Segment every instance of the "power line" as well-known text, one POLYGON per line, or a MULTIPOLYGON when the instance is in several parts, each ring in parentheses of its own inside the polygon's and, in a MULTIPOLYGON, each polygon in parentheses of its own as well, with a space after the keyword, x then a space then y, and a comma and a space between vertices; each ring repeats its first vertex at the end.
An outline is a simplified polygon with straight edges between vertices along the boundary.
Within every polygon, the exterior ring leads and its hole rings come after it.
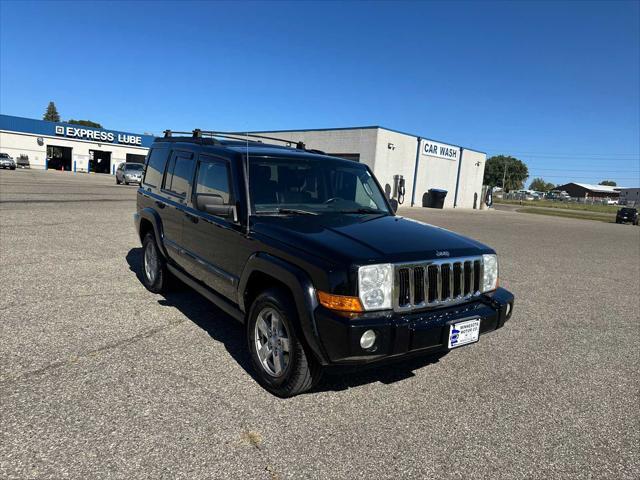
MULTIPOLYGON (((525 152, 509 151, 510 155, 523 155, 537 157, 537 156, 544 157, 579 157, 583 158, 588 157, 602 157, 606 158, 615 157, 631 157, 631 159, 636 159, 640 158, 640 153, 574 153, 544 152, 525 152)), ((510 150, 507 149, 497 149, 489 148, 486 150, 493 152, 502 152, 510 150)))
POLYGON ((628 169, 612 170, 606 169, 608 170, 594 169, 567 169, 545 168, 534 168, 531 170, 538 171, 552 171, 575 172, 588 172, 605 173, 609 172, 610 173, 622 172, 623 173, 633 173, 640 172, 640 170, 632 170, 628 169))

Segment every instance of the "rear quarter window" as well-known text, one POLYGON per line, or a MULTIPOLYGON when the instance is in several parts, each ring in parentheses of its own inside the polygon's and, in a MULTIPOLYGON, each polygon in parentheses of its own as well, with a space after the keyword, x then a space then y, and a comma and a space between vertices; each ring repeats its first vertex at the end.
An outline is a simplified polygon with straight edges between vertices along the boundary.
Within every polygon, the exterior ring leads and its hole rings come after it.
POLYGON ((147 164, 143 183, 148 186, 154 187, 158 187, 161 185, 169 153, 169 149, 159 148, 155 148, 150 151, 147 164))

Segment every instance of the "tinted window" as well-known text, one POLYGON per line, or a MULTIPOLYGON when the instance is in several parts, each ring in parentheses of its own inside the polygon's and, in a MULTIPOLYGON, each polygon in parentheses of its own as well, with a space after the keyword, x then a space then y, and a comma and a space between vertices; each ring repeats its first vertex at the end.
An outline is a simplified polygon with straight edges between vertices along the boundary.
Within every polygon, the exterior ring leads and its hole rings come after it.
POLYGON ((124 167, 127 170, 134 171, 139 171, 143 170, 144 166, 141 164, 134 163, 132 164, 125 164, 124 167))
POLYGON ((223 200, 224 204, 230 204, 230 187, 228 166, 226 162, 203 156, 199 162, 195 194, 202 194, 219 195, 223 200))
POLYGON ((256 213, 264 212, 272 213, 283 207, 300 209, 318 213, 360 213, 362 209, 371 211, 366 213, 389 213, 382 192, 365 165, 326 158, 308 158, 250 157, 249 174, 249 192, 256 213))
POLYGON ((185 196, 191 179, 193 165, 192 156, 190 153, 182 152, 174 152, 168 166, 163 187, 164 189, 181 196, 185 196))
POLYGON ((149 186, 158 187, 161 185, 163 175, 169 152, 165 149, 152 149, 150 152, 145 174, 144 183, 149 186))

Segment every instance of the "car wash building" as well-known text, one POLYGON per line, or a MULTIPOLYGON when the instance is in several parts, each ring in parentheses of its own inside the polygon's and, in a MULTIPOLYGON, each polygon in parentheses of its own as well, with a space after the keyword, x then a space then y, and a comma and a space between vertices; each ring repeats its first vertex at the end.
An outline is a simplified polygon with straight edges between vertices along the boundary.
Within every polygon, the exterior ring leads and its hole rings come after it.
POLYGON ((136 162, 143 163, 148 150, 153 141, 153 136, 75 125, 62 122, 51 122, 7 115, 0 115, 0 152, 9 154, 21 165, 27 165, 31 168, 112 174, 121 162, 136 162))
POLYGON ((444 208, 480 208, 483 191, 483 180, 486 157, 485 153, 472 149, 438 141, 425 137, 401 132, 377 126, 303 130, 284 130, 254 133, 304 143, 308 149, 318 149, 332 155, 364 163, 369 166, 390 198, 395 198, 406 206, 425 206, 435 197, 442 197, 445 190, 444 208))

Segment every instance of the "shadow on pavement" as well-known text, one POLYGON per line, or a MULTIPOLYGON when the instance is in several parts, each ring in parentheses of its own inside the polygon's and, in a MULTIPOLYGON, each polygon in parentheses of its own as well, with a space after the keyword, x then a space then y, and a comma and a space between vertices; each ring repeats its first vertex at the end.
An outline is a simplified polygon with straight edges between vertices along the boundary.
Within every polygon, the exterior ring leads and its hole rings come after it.
MULTIPOLYGON (((195 324, 209 334, 211 338, 222 343, 232 357, 252 378, 256 378, 246 344, 244 326, 229 316, 203 297, 180 282, 176 282, 175 288, 163 295, 163 299, 159 300, 159 305, 175 307, 195 324)), ((321 391, 341 391, 376 382, 387 384, 398 382, 413 377, 414 371, 430 364, 437 363, 444 354, 428 356, 420 356, 387 364, 362 368, 342 367, 328 369, 319 383, 310 393, 321 391)), ((125 257, 130 269, 142 284, 142 247, 130 249, 125 257)))

